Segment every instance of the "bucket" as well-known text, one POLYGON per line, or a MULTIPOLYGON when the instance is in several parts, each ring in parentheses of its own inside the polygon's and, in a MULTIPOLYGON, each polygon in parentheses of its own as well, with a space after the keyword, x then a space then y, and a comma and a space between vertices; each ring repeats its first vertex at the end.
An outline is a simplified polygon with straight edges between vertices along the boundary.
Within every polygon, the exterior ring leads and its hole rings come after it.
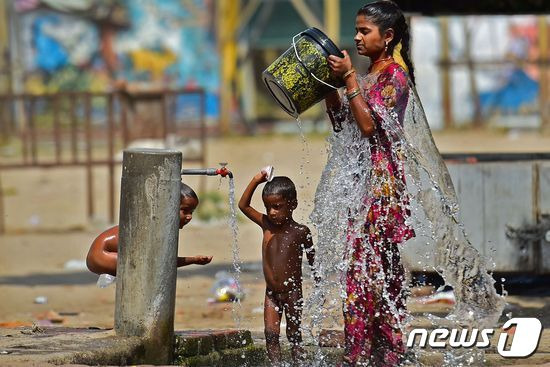
POLYGON ((280 106, 289 114, 295 118, 312 106, 322 100, 331 92, 345 85, 343 81, 331 76, 331 70, 327 60, 328 55, 344 56, 338 47, 319 29, 312 27, 294 36, 292 42, 292 46, 268 67, 262 74, 263 80, 271 94, 280 106))

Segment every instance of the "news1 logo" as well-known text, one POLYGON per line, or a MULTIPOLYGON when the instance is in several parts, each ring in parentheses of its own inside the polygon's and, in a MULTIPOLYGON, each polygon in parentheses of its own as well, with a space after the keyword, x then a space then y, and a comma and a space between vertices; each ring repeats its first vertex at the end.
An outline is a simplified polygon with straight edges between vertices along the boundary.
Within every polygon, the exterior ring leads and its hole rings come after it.
MULTIPOLYGON (((490 346, 490 337, 495 333, 494 329, 458 329, 454 329, 438 328, 430 332, 425 329, 418 328, 412 330, 409 334, 407 341, 407 347, 414 347, 418 335, 418 347, 425 348, 426 344, 433 348, 444 348, 448 346, 452 348, 478 348, 483 349, 490 346)), ((537 349, 542 333, 542 323, 536 318, 512 318, 503 325, 501 334, 498 339, 497 350, 500 355, 507 358, 518 358, 527 357, 533 354, 537 349), (506 332, 515 326, 514 334, 506 332)))

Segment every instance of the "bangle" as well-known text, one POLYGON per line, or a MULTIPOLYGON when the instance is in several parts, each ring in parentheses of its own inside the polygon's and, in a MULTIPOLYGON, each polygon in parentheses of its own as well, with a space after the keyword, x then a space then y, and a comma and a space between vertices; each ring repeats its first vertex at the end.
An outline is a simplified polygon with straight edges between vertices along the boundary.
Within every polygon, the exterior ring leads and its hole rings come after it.
POLYGON ((346 94, 348 101, 351 101, 354 97, 358 96, 361 92, 359 88, 355 88, 352 92, 346 94))
POLYGON ((344 81, 350 76, 354 73, 356 72, 354 68, 353 67, 343 75, 342 78, 344 81))

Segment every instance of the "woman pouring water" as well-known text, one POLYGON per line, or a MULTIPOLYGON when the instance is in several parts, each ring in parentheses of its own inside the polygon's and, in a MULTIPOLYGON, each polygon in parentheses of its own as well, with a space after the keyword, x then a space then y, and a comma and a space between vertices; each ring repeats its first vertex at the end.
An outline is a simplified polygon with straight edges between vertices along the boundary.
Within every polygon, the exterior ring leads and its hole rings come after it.
POLYGON ((374 366, 396 365, 405 351, 400 325, 405 315, 404 272, 397 246, 414 236, 414 230, 406 223, 409 216, 409 196, 406 189, 403 158, 396 152, 399 148, 385 130, 380 120, 384 118, 384 114, 395 114, 398 120, 402 123, 408 99, 408 78, 414 81, 413 66, 408 57, 409 45, 409 32, 404 16, 394 2, 382 1, 363 6, 359 11, 356 20, 354 40, 359 54, 370 58, 371 64, 367 77, 363 78, 357 74, 346 51, 343 58, 331 55, 328 59, 332 71, 345 81, 346 89, 344 100, 335 92, 326 98, 327 111, 336 132, 343 130, 343 124, 352 123, 369 143, 362 159, 367 162, 370 190, 362 200, 366 210, 364 217, 349 219, 361 224, 360 234, 355 231, 356 223, 350 226, 347 254, 351 260, 348 265, 346 277, 346 298, 344 306, 345 336, 345 354, 347 362, 353 364, 370 361, 374 366), (405 62, 402 66, 392 57, 396 48, 405 62))
MULTIPOLYGON (((384 0, 370 3, 359 9, 355 21, 355 42, 358 54, 370 58, 371 63, 367 75, 359 75, 345 50, 343 58, 332 55, 327 58, 333 73, 345 82, 345 92, 342 96, 336 91, 327 96, 325 101, 334 132, 329 139, 330 146, 327 164, 316 192, 315 207, 311 217, 318 230, 321 269, 334 269, 334 274, 343 274, 341 285, 344 299, 345 362, 349 365, 394 366, 403 362, 405 353, 403 337, 408 316, 405 305, 407 288, 399 247, 419 233, 434 236, 443 233, 442 239, 434 238, 443 254, 450 248, 463 248, 474 253, 469 242, 452 231, 458 231, 456 197, 448 172, 434 143, 421 106, 414 91, 414 69, 409 57, 410 38, 408 25, 402 12, 393 1, 384 0), (427 227, 418 226, 411 205, 412 200, 423 205, 427 227)), ((501 306, 481 263, 472 284, 487 295, 486 308, 498 311, 501 306)), ((464 271, 450 266, 443 273, 449 283, 458 288, 454 275, 464 271)), ((463 301, 456 311, 467 315, 473 308, 472 302, 463 301)))

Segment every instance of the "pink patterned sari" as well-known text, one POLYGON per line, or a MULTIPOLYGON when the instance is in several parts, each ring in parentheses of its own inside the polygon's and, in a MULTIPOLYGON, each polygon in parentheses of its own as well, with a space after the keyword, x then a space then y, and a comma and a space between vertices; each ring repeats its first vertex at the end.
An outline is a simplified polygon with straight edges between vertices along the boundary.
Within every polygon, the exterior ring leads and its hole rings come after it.
POLYGON ((398 365, 405 351, 402 332, 402 323, 407 315, 405 305, 406 292, 404 270, 401 262, 398 245, 415 236, 414 231, 407 221, 410 216, 409 205, 409 195, 406 189, 404 169, 404 159, 397 139, 393 139, 382 127, 380 111, 394 116, 402 124, 409 93, 407 73, 396 63, 392 63, 377 75, 371 75, 359 81, 363 97, 371 108, 376 127, 374 135, 369 138, 370 152, 366 155, 371 167, 368 181, 369 193, 363 200, 366 216, 359 218, 352 218, 349 224, 363 222, 360 235, 351 233, 348 237, 348 269, 346 275, 346 287, 347 297, 344 303, 345 339, 345 360, 352 365, 393 366, 398 365))

